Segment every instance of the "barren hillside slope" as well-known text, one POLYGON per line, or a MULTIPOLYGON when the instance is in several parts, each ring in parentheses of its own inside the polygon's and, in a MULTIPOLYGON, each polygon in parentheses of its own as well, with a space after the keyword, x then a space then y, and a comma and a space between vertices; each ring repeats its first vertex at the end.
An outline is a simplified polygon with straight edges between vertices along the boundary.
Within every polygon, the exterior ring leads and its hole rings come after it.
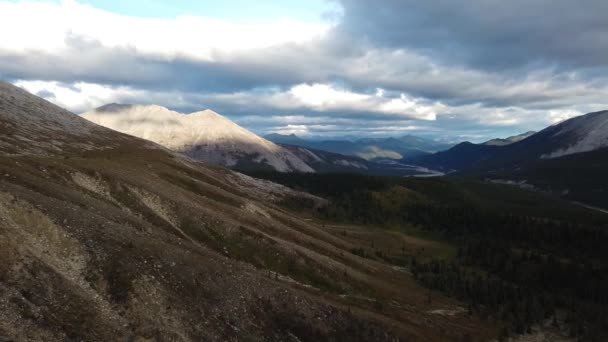
POLYGON ((492 332, 467 315, 439 315, 432 313, 458 304, 435 294, 432 304, 426 302, 426 291, 417 286, 406 273, 350 253, 352 243, 329 234, 274 204, 289 196, 323 204, 323 200, 220 168, 210 167, 178 156, 148 142, 99 127, 3 82, 0 86, 0 228, 0 340, 29 341, 227 341, 414 340, 425 341, 454 340, 466 335, 487 337, 492 332))

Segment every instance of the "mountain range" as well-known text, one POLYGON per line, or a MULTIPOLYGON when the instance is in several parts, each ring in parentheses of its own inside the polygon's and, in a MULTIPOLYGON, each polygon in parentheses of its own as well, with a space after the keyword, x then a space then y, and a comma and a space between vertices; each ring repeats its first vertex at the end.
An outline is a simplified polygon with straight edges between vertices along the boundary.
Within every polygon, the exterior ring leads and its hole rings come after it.
MULTIPOLYGON (((287 136, 276 143, 255 134, 212 110, 206 110, 189 114, 182 114, 160 106, 151 105, 108 104, 80 115, 92 122, 123 133, 145 139, 159 144, 173 151, 181 153, 191 158, 215 165, 224 166, 243 171, 314 172, 350 172, 389 175, 407 175, 425 173, 420 170, 387 163, 379 163, 356 156, 303 146, 297 142, 301 140, 295 136, 287 136)), ((362 150, 376 153, 374 157, 387 156, 378 152, 382 149, 376 146, 402 146, 403 142, 396 139, 363 139, 358 143, 362 150)), ((402 157, 397 152, 386 151, 392 159, 402 157)), ((406 137, 414 143, 415 137, 406 137)), ((336 142, 342 144, 349 142, 336 142)))
POLYGON ((578 153, 590 152, 608 147, 608 111, 600 111, 573 118, 551 126, 537 133, 530 134, 530 132, 523 135, 505 139, 498 144, 496 139, 480 144, 475 144, 468 142, 461 143, 447 150, 430 155, 411 158, 409 160, 421 164, 448 171, 457 171, 467 169, 484 169, 488 170, 504 168, 515 169, 532 161, 557 158, 578 153))
POLYGON ((512 136, 505 138, 498 138, 492 139, 483 143, 483 145, 502 146, 509 145, 522 140, 535 134, 537 132, 533 131, 529 131, 518 135, 512 136))
POLYGON ((112 129, 155 142, 171 150, 207 163, 247 171, 310 172, 347 172, 394 176, 434 176, 450 173, 484 179, 509 182, 561 194, 568 194, 569 198, 603 206, 608 202, 600 199, 606 191, 601 174, 605 170, 603 150, 608 146, 608 111, 592 113, 574 118, 549 127, 539 132, 530 132, 502 139, 494 139, 478 144, 463 142, 445 150, 449 146, 432 140, 409 135, 397 138, 363 138, 355 140, 307 140, 294 135, 272 134, 262 138, 213 111, 207 110, 186 115, 158 106, 110 104, 82 114, 83 118, 112 129))
POLYGON ((502 139, 494 139, 478 144, 463 142, 452 147, 432 140, 409 135, 397 138, 363 138, 355 140, 307 140, 294 135, 271 134, 262 138, 213 111, 207 110, 186 115, 158 106, 110 104, 83 114, 83 118, 115 130, 155 142, 171 150, 207 163, 247 171, 310 172, 346 172, 393 176, 435 176, 447 173, 512 183, 560 194, 568 194, 569 198, 603 206, 607 204, 601 198, 606 191, 601 184, 602 172, 605 168, 602 149, 607 146, 607 112, 590 113, 549 127, 539 132, 530 132, 502 139))
POLYGON ((608 184, 605 180, 605 173, 608 168, 608 111, 600 111, 576 117, 548 127, 541 131, 518 141, 506 145, 461 143, 448 150, 429 155, 407 159, 408 163, 462 175, 472 175, 482 178, 508 180, 527 183, 540 189, 557 193, 562 193, 573 199, 584 199, 596 204, 607 205, 608 184))
POLYGON ((347 155, 353 155, 367 160, 382 159, 394 159, 411 158, 428 154, 447 149, 452 145, 412 135, 407 135, 399 137, 377 138, 362 138, 354 140, 341 140, 337 139, 329 140, 311 140, 303 139, 293 134, 287 135, 274 133, 263 136, 267 139, 276 143, 293 145, 347 155))

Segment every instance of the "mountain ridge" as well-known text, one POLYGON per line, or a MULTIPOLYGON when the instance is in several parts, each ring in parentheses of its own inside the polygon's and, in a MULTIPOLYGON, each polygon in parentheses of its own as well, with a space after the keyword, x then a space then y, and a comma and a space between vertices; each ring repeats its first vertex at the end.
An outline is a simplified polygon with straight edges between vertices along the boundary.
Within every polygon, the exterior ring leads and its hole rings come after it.
POLYGON ((127 136, 109 129, 91 123, 87 120, 76 115, 41 98, 33 96, 23 89, 6 82, 0 81, 0 131, 2 135, 0 142, 0 148, 6 153, 11 153, 15 155, 62 155, 68 153, 77 153, 114 148, 128 140, 127 136), (31 139, 42 135, 46 139, 31 139), (43 108, 45 115, 39 113, 43 108))
POLYGON ((505 146, 522 140, 527 138, 537 133, 536 131, 529 131, 524 133, 512 136, 505 138, 495 138, 482 143, 484 145, 505 146))
POLYGON ((115 130, 156 142, 172 150, 183 153, 192 158, 223 166, 244 168, 258 166, 271 168, 281 172, 315 172, 312 168, 290 152, 271 142, 258 136, 219 114, 209 109, 188 114, 182 114, 154 104, 150 106, 140 105, 110 104, 82 114, 83 118, 115 130))
POLYGON ((550 192, 574 201, 580 201, 608 209, 608 190, 604 176, 608 171, 608 111, 599 111, 576 117, 548 127, 520 141, 502 146, 467 143, 461 143, 448 150, 406 161, 409 163, 462 176, 518 184, 530 189, 550 192))
POLYGON ((361 138, 353 140, 330 139, 324 140, 309 140, 303 139, 294 134, 288 135, 284 135, 273 133, 265 135, 266 138, 277 143, 281 143, 346 155, 355 156, 369 160, 381 158, 385 158, 398 160, 406 157, 412 157, 424 155, 440 150, 449 148, 451 145, 412 135, 407 135, 399 137, 375 138, 361 138))
POLYGON ((517 141, 506 145, 462 143, 448 150, 410 160, 412 162, 431 167, 440 168, 444 170, 458 170, 484 168, 488 169, 509 167, 513 168, 540 159, 548 159, 578 153, 587 152, 608 147, 608 110, 590 113, 570 119, 554 125, 549 126, 542 130, 517 141))

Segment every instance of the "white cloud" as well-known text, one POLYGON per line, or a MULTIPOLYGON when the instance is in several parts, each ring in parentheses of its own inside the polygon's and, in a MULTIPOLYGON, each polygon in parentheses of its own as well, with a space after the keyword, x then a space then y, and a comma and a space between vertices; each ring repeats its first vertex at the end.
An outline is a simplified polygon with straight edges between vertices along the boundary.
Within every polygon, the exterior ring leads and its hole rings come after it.
MULTIPOLYGON (((287 91, 283 92, 277 90, 264 94, 253 92, 246 92, 231 94, 192 95, 193 100, 212 102, 226 105, 243 104, 265 107, 285 111, 311 111, 331 113, 340 112, 367 113, 371 114, 375 113, 404 118, 413 118, 423 120, 435 120, 438 112, 448 108, 439 103, 428 103, 402 94, 397 98, 382 97, 379 91, 374 95, 359 93, 337 88, 331 85, 321 84, 308 85, 302 84, 293 87, 287 91)), ((124 86, 118 87, 113 87, 81 82, 70 86, 56 82, 20 80, 15 84, 33 93, 51 93, 55 96, 45 96, 50 100, 61 106, 76 112, 82 112, 111 102, 140 101, 145 98, 147 102, 157 99, 170 107, 194 106, 196 103, 189 103, 184 98, 184 93, 180 95, 168 92, 154 94, 124 86)))
POLYGON ((325 84, 301 84, 290 89, 288 95, 294 98, 297 102, 290 102, 290 104, 299 104, 305 107, 322 112, 337 111, 353 111, 392 114, 426 120, 435 120, 438 111, 444 110, 446 107, 439 103, 431 104, 425 104, 424 101, 410 97, 402 93, 398 98, 389 98, 384 96, 385 92, 381 89, 377 89, 375 95, 356 93, 325 84))
POLYGON ((483 141, 495 137, 500 130, 506 136, 529 130, 537 130, 549 125, 583 113, 600 110, 604 107, 598 104, 585 105, 582 110, 566 109, 545 110, 516 107, 487 107, 480 103, 450 106, 445 104, 431 102, 404 94, 394 97, 389 96, 395 92, 377 90, 371 94, 351 91, 328 84, 301 84, 285 90, 275 89, 223 94, 203 94, 195 92, 184 92, 140 89, 126 86, 107 86, 83 82, 68 84, 51 81, 28 81, 22 80, 15 83, 27 90, 76 113, 80 113, 108 103, 156 104, 183 111, 193 111, 211 108, 234 119, 239 123, 260 133, 274 132, 289 134, 337 137, 345 134, 355 136, 396 136, 409 133, 464 135, 477 141, 483 141))
POLYGON ((569 119, 584 114, 578 111, 569 109, 564 109, 566 110, 553 110, 549 111, 549 117, 552 123, 556 124, 569 119))
POLYGON ((42 52, 52 54, 58 54, 68 49, 69 39, 76 38, 80 40, 98 43, 107 48, 122 48, 167 59, 185 56, 196 60, 213 61, 217 54, 264 48, 287 43, 300 43, 321 37, 332 27, 325 23, 312 23, 283 19, 272 22, 255 24, 243 24, 196 16, 180 16, 172 20, 139 18, 124 16, 105 11, 70 0, 64 0, 58 3, 0 1, 0 49, 16 53, 27 53, 42 52))
POLYGON ((264 106, 288 112, 304 110, 328 113, 355 113, 381 114, 398 118, 413 118, 421 120, 435 120, 438 113, 448 108, 440 103, 427 101, 423 99, 415 98, 403 93, 398 97, 389 97, 381 90, 376 90, 376 94, 358 93, 329 84, 314 83, 316 84, 302 84, 296 85, 285 91, 274 90, 263 94, 252 92, 241 92, 229 94, 218 94, 214 100, 224 103, 229 103, 253 106, 264 106))
POLYGON ((121 98, 133 98, 145 96, 145 92, 132 89, 128 87, 111 87, 89 83, 80 82, 70 86, 56 82, 38 81, 29 81, 24 80, 15 82, 15 85, 21 87, 34 94, 41 94, 45 99, 65 108, 77 113, 101 106, 108 103, 115 102, 121 98))
POLYGON ((299 136, 305 136, 309 135, 310 131, 309 127, 306 125, 295 125, 289 124, 286 126, 272 129, 268 132, 273 133, 277 133, 287 135, 291 134, 295 134, 299 136))
POLYGON ((291 96, 301 104, 322 111, 337 107, 346 107, 350 106, 354 103, 360 103, 367 100, 368 96, 364 95, 337 89, 328 84, 315 84, 311 85, 305 84, 301 84, 291 88, 288 93, 291 96))

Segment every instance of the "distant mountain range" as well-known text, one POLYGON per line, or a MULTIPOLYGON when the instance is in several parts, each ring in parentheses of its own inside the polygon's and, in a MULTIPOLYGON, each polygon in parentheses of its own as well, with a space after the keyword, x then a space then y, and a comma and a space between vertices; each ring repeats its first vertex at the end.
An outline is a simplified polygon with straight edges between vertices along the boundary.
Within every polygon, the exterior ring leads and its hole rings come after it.
POLYGON ((288 150, 314 169, 318 172, 367 172, 370 168, 368 161, 364 159, 354 156, 350 156, 324 151, 306 148, 294 145, 281 144, 279 145, 288 150))
POLYGON ((538 132, 532 131, 528 131, 528 132, 513 136, 506 138, 498 138, 487 141, 483 143, 483 145, 502 146, 510 145, 511 144, 522 140, 533 135, 538 132))
POLYGON ((285 172, 348 172, 399 175, 407 175, 423 173, 416 168, 409 168, 383 163, 375 163, 356 156, 340 154, 286 143, 300 141, 297 136, 287 136, 278 143, 274 143, 247 130, 219 114, 210 110, 206 110, 190 114, 181 114, 160 106, 150 105, 109 104, 82 114, 80 116, 92 122, 123 133, 152 141, 169 149, 208 163, 245 171, 257 171, 262 170, 285 172))
POLYGON ((396 176, 431 176, 449 173, 511 183, 569 195, 573 199, 583 199, 587 202, 608 206, 608 184, 605 180, 605 172, 608 168, 608 111, 592 113, 565 121, 538 132, 530 132, 503 139, 495 139, 479 144, 464 142, 452 147, 432 140, 409 135, 396 138, 363 138, 356 140, 335 140, 315 141, 303 139, 295 135, 270 134, 262 138, 220 115, 210 110, 184 115, 159 106, 146 106, 111 104, 81 115, 90 121, 124 133, 153 141, 172 150, 209 163, 247 171, 267 170, 283 172, 348 172, 396 176))
POLYGON ((322 140, 320 141, 303 139, 293 134, 285 135, 274 133, 263 136, 267 139, 276 143, 293 145, 336 153, 357 156, 366 160, 383 159, 394 159, 411 158, 424 155, 450 148, 452 145, 439 142, 433 140, 412 135, 407 135, 399 137, 377 138, 363 138, 352 141, 348 140, 322 140))
POLYGON ((575 199, 584 199, 588 202, 608 206, 608 182, 606 178, 608 171, 608 111, 600 111, 576 117, 552 126, 518 141, 506 145, 494 144, 475 144, 467 142, 459 144, 448 150, 429 155, 406 159, 405 162, 447 172, 455 172, 461 175, 469 175, 496 180, 507 180, 535 187, 542 190, 561 193, 575 199))
POLYGON ((448 171, 479 169, 491 170, 496 169, 515 169, 532 161, 556 158, 568 155, 592 151, 608 147, 608 111, 601 111, 580 116, 549 127, 537 133, 528 132, 522 135, 504 139, 495 139, 482 144, 475 144, 468 142, 461 143, 447 150, 430 155, 415 157, 406 159, 411 162, 448 171))
POLYGON ((411 176, 424 177, 441 175, 438 172, 414 165, 409 165, 390 159, 385 159, 367 160, 360 157, 335 153, 293 145, 283 144, 279 144, 284 148, 290 151, 310 166, 317 172, 321 173, 338 172, 359 173, 380 176, 395 176, 399 177, 406 176, 411 176))
POLYGON ((264 135, 264 138, 278 144, 287 144, 299 146, 299 145, 304 144, 305 140, 301 139, 301 138, 294 134, 285 135, 276 133, 272 133, 270 134, 264 135))

